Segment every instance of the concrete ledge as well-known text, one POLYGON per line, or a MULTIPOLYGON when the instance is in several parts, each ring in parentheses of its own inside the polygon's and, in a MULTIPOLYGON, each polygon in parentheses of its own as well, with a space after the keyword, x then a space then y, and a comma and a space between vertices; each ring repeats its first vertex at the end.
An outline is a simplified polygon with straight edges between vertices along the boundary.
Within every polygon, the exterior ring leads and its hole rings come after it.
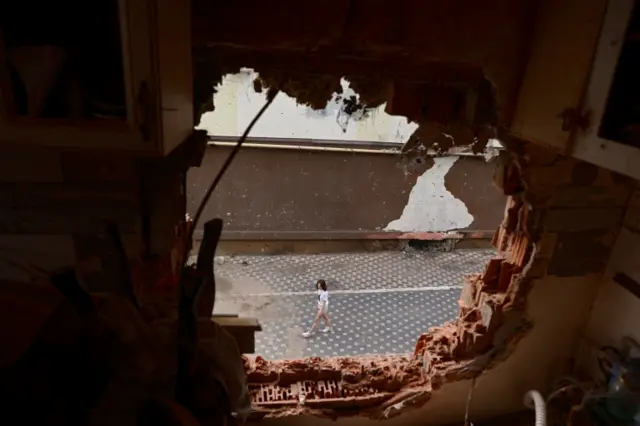
POLYGON ((255 352, 255 333, 263 330, 261 326, 256 318, 246 317, 238 317, 238 315, 213 315, 212 320, 229 332, 235 339, 239 349, 242 354, 251 354, 255 352))
MULTIPOLYGON (((387 235, 380 239, 360 238, 349 238, 345 239, 333 238, 317 238, 313 232, 309 236, 301 235, 296 238, 272 238, 279 236, 275 234, 269 236, 259 235, 254 239, 229 237, 220 241, 216 252, 218 256, 241 255, 267 255, 290 254, 320 254, 358 252, 370 252, 396 250, 401 250, 409 246, 416 246, 416 241, 421 246, 431 246, 435 250, 444 250, 448 247, 457 249, 486 249, 492 247, 491 240, 494 232, 488 233, 477 233, 467 234, 460 238, 422 240, 414 239, 391 238, 387 235)), ((199 242, 196 235, 193 254, 198 250, 199 242)))
MULTIPOLYGON (((484 231, 480 230, 469 231, 461 230, 463 231, 441 232, 412 232, 408 233, 385 231, 223 231, 221 241, 256 241, 279 240, 301 240, 310 241, 333 240, 405 240, 438 241, 453 239, 461 240, 466 239, 492 239, 495 231, 484 231)), ((202 230, 198 229, 194 233, 194 238, 199 241, 202 237, 202 230)))

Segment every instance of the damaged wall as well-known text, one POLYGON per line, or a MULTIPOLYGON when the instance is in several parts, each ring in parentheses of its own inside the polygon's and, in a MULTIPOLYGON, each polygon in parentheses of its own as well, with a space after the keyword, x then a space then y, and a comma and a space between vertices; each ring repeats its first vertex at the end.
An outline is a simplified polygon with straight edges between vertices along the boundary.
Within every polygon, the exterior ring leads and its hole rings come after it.
MULTIPOLYGON (((440 232, 452 229, 493 230, 501 220, 505 197, 492 185, 494 163, 487 163, 483 157, 456 156, 438 158, 427 163, 405 166, 398 155, 379 153, 357 153, 306 151, 279 149, 246 149, 240 152, 205 210, 203 220, 221 216, 225 221, 226 238, 240 234, 253 235, 253 239, 285 239, 305 235, 311 239, 334 238, 357 238, 367 233, 394 230, 404 232, 440 232)), ((201 167, 188 171, 188 213, 193 215, 199 201, 231 148, 223 147, 210 147, 207 151, 201 167)))
MULTIPOLYGON (((277 7, 257 1, 244 2, 241 7, 233 4, 205 1, 193 1, 193 42, 196 47, 196 77, 208 75, 209 81, 198 83, 202 89, 211 87, 212 69, 228 67, 251 67, 258 70, 271 69, 293 74, 302 71, 343 76, 359 75, 392 80, 399 78, 415 81, 431 81, 440 84, 455 83, 475 87, 486 78, 497 90, 499 124, 506 126, 510 121, 527 55, 535 2, 529 1, 516 3, 503 0, 492 0, 478 5, 465 0, 450 2, 408 0, 394 3, 391 9, 385 1, 332 1, 302 6, 294 2, 280 2, 277 7), (250 16, 245 13, 249 8, 253 11, 250 16)), ((196 96, 204 100, 203 94, 196 96)))
MULTIPOLYGON (((341 110, 342 104, 334 99, 322 110, 317 110, 298 104, 295 99, 281 93, 250 132, 252 137, 261 137, 329 140, 333 139, 394 142, 402 143, 406 142, 417 126, 403 117, 390 116, 384 112, 384 105, 366 113, 366 117, 352 117, 341 110)), ((237 136, 242 134, 259 109, 263 106, 266 98, 266 92, 256 93, 253 82, 258 74, 248 69, 238 73, 225 76, 215 95, 216 110, 203 114, 199 126, 211 135, 218 136, 237 136)), ((342 80, 343 96, 351 96, 356 94, 348 86, 347 82, 342 80)))
MULTIPOLYGON (((329 377, 335 372, 337 382, 350 382, 350 389, 359 384, 372 389, 367 398, 347 398, 353 404, 365 404, 357 410, 363 415, 376 419, 400 415, 389 424, 418 425, 439 425, 462 421, 471 385, 476 385, 471 404, 470 420, 474 421, 521 409, 523 395, 529 388, 546 392, 556 376, 568 372, 625 210, 633 189, 632 182, 615 174, 518 141, 507 141, 512 152, 503 156, 496 173, 496 182, 509 197, 504 218, 493 241, 501 254, 488 263, 485 272, 469 278, 461 295, 459 320, 429 331, 419 338, 412 359, 354 359, 280 365, 274 364, 271 379, 317 380, 318 375, 329 377), (362 371, 354 378, 347 375, 349 371, 362 371), (381 382, 394 388, 380 388, 381 382)), ((308 406, 291 405, 277 409, 277 395, 273 393, 272 404, 258 404, 263 415, 312 414, 339 417, 349 412, 328 408, 339 404, 336 400, 319 411, 321 401, 308 406)), ((249 379, 257 383, 268 383, 263 365, 249 368, 249 379)), ((325 420, 304 418, 304 423, 322 424, 325 420)), ((359 421, 344 417, 338 421, 353 424, 359 421)))

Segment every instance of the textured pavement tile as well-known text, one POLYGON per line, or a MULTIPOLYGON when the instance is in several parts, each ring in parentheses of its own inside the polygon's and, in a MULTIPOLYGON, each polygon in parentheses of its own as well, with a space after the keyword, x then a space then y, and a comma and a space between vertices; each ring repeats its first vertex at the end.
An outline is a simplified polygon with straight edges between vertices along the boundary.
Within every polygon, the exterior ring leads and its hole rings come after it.
POLYGON ((462 286, 464 274, 480 272, 488 260, 495 252, 491 250, 461 250, 450 252, 414 252, 406 253, 401 251, 385 252, 302 255, 249 256, 224 257, 223 263, 215 266, 217 274, 232 281, 249 278, 263 282, 270 292, 292 292, 313 290, 316 281, 321 278, 326 280, 331 290, 359 290, 453 286, 462 286))
POLYGON ((455 318, 458 311, 457 302, 465 274, 481 272, 486 262, 495 252, 491 250, 463 250, 446 253, 438 252, 393 252, 227 257, 216 265, 216 275, 220 282, 219 303, 233 302, 241 315, 257 316, 264 330, 256 335, 256 353, 268 359, 296 358, 306 356, 329 356, 406 353, 413 351, 417 337, 429 328, 440 325, 455 318), (330 293, 329 313, 334 325, 334 333, 325 334, 318 332, 310 338, 303 338, 301 333, 310 327, 316 310, 315 281, 320 278, 327 280, 330 293))

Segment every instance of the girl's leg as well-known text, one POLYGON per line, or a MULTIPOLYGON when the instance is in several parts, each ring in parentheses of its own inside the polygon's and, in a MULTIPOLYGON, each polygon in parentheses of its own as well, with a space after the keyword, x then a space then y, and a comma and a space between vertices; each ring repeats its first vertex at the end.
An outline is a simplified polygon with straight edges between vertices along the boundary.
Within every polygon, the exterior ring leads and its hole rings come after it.
POLYGON ((327 313, 323 311, 321 315, 326 325, 325 331, 329 331, 333 329, 332 326, 331 321, 327 313))
POLYGON ((307 331, 303 333, 304 338, 305 337, 308 337, 314 332, 318 325, 322 312, 320 311, 318 311, 315 316, 314 321, 311 328, 307 331))

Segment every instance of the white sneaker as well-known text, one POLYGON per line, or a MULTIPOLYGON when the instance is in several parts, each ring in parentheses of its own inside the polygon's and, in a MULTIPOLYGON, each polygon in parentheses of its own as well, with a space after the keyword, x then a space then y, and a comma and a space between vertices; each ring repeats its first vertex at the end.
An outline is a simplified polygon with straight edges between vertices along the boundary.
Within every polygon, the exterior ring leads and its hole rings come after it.
POLYGON ((306 338, 310 337, 313 333, 314 332, 308 331, 302 333, 302 336, 306 338))
POLYGON ((326 327, 321 331, 324 333, 334 332, 333 331, 333 329, 328 327, 326 327))

